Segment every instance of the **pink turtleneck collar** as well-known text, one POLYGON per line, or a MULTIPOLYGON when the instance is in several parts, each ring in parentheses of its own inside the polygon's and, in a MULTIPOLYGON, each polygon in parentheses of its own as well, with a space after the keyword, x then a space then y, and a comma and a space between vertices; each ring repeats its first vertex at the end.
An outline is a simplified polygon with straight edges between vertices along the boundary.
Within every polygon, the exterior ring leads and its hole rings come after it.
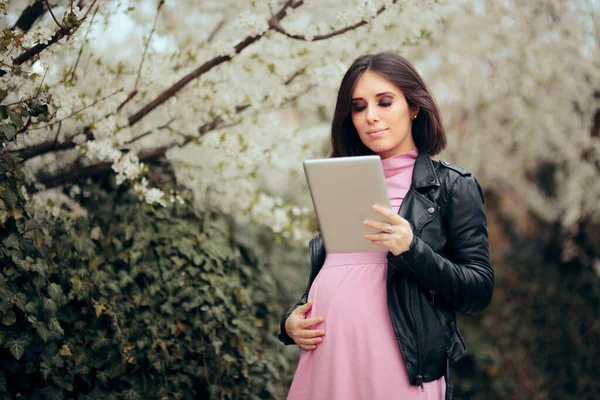
POLYGON ((388 178, 397 174, 407 169, 408 168, 412 169, 417 158, 418 152, 418 148, 410 151, 403 153, 384 159, 382 159, 382 163, 385 177, 388 178))

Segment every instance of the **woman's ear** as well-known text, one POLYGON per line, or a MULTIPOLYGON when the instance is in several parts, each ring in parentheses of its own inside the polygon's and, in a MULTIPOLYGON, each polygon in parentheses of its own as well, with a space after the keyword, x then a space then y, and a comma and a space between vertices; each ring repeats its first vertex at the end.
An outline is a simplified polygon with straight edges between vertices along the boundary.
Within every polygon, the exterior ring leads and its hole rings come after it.
POLYGON ((411 115, 414 120, 420 112, 420 108, 421 107, 415 106, 411 109, 411 115))

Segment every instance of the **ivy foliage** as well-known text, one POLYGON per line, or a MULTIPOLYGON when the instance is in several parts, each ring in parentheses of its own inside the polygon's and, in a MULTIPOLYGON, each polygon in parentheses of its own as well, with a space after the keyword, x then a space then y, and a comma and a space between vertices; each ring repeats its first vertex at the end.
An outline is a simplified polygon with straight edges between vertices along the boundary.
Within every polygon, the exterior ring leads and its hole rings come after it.
MULTIPOLYGON (((89 214, 76 220, 35 208, 28 201, 19 161, 2 148, 0 171, 0 398, 19 395, 34 399, 176 399, 181 398, 242 399, 263 399, 283 397, 281 374, 290 367, 274 336, 279 316, 273 313, 275 283, 268 270, 262 267, 250 250, 233 241, 230 226, 224 218, 210 213, 199 216, 183 205, 154 209, 140 201, 132 190, 112 185, 107 177, 97 182, 80 183, 79 201, 89 214)), ((2 120, 2 141, 7 141, 12 129, 4 126, 13 123, 11 118, 2 120)))

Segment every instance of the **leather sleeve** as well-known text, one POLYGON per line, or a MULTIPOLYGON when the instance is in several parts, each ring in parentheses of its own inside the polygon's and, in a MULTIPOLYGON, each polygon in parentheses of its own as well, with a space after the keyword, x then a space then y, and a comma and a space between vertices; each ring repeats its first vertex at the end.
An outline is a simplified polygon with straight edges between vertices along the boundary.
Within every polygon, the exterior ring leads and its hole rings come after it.
POLYGON ((491 301, 494 282, 494 273, 491 267, 488 244, 487 224, 484 206, 483 191, 475 178, 469 175, 456 178, 451 187, 444 212, 448 241, 446 248, 446 258, 438 254, 427 244, 415 235, 409 250, 396 256, 388 254, 388 262, 401 273, 414 277, 426 287, 437 292, 457 311, 473 316, 482 312, 491 301))

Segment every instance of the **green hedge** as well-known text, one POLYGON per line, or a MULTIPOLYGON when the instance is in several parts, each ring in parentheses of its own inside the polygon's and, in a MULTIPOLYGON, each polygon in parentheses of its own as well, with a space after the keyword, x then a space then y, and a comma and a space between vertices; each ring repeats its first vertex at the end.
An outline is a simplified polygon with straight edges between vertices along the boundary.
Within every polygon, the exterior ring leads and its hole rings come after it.
POLYGON ((4 152, 0 161, 0 266, 0 397, 14 398, 18 393, 28 398, 131 399, 201 398, 222 399, 280 398, 285 394, 280 375, 290 367, 275 337, 279 315, 273 315, 274 281, 249 250, 233 242, 230 227, 223 218, 210 214, 199 216, 193 214, 188 205, 156 210, 141 202, 132 191, 112 186, 106 180, 81 186, 80 202, 90 213, 74 222, 32 208, 23 199, 18 161, 4 152))

